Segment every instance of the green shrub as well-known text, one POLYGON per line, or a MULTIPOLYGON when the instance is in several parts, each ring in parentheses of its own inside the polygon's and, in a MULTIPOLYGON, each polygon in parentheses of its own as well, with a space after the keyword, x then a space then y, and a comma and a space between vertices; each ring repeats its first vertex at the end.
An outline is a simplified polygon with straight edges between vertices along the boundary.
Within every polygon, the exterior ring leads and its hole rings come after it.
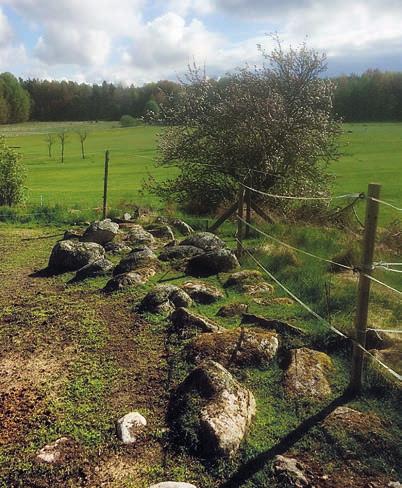
POLYGON ((24 184, 26 176, 26 171, 22 161, 21 155, 6 145, 4 137, 0 136, 0 205, 5 205, 12 206, 22 201, 24 196, 25 191, 24 184))
POLYGON ((130 115, 123 115, 120 119, 120 123, 121 127, 133 127, 137 125, 138 125, 138 121, 133 117, 130 115))

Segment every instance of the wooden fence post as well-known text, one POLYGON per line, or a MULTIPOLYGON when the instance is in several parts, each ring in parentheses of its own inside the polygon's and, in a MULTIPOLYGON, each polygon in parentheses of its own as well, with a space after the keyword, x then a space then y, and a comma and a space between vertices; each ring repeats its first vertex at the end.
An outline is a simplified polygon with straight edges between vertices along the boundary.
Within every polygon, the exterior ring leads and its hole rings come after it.
MULTIPOLYGON (((245 193, 246 207, 246 220, 247 224, 252 224, 251 223, 251 191, 247 188, 245 193)), ((245 231, 245 238, 249 238, 251 228, 247 225, 245 231)), ((251 179, 249 179, 248 186, 252 187, 251 179)))
POLYGON ((104 171, 104 181, 103 202, 103 218, 104 220, 107 216, 107 202, 108 182, 108 176, 109 156, 109 150, 105 150, 104 171))
POLYGON ((243 249, 242 250, 243 228, 243 223, 240 219, 243 219, 244 204, 244 200, 245 192, 243 187, 242 185, 239 192, 238 211, 238 217, 241 217, 238 219, 237 232, 237 257, 241 257, 243 249))
POLYGON ((365 347, 369 300, 371 280, 366 276, 371 276, 377 226, 379 203, 371 198, 379 199, 381 184, 370 183, 368 187, 365 220, 365 227, 362 250, 362 258, 359 281, 357 303, 357 308, 355 322, 355 339, 358 344, 353 344, 353 351, 349 389, 352 393, 359 393, 362 388, 362 379, 364 352, 359 346, 365 347))

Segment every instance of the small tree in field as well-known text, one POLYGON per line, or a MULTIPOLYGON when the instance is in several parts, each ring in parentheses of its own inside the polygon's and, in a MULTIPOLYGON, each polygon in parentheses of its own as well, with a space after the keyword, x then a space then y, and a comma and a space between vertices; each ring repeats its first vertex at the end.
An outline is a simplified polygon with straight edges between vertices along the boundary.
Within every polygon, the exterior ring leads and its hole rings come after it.
POLYGON ((64 152, 65 144, 67 140, 68 136, 67 132, 64 128, 61 132, 59 132, 57 136, 58 136, 61 146, 61 163, 64 163, 64 152))
POLYGON ((82 159, 85 159, 85 156, 84 145, 88 135, 88 132, 85 130, 81 129, 77 131, 77 134, 80 140, 81 148, 81 153, 82 159))
POLYGON ((48 149, 48 157, 51 158, 52 156, 52 146, 54 145, 55 141, 54 135, 49 133, 49 134, 46 135, 45 141, 47 145, 48 149))
POLYGON ((6 145, 4 137, 0 137, 0 205, 5 205, 12 206, 17 204, 23 200, 25 190, 24 185, 26 175, 26 171, 21 158, 22 156, 6 145))
POLYGON ((168 126, 160 137, 158 165, 178 166, 179 175, 164 182, 150 181, 149 188, 161 198, 173 199, 185 205, 191 202, 192 210, 209 211, 234 199, 240 183, 252 174, 252 186, 256 189, 287 194, 318 195, 328 195, 330 178, 325 169, 328 163, 337 156, 337 137, 341 128, 332 115, 332 98, 334 87, 331 81, 321 78, 326 68, 325 56, 307 48, 304 44, 297 48, 284 51, 278 41, 275 49, 269 55, 260 49, 265 64, 260 68, 243 68, 218 81, 206 77, 204 72, 195 66, 189 68, 179 93, 166 105, 162 105, 158 120, 168 126))

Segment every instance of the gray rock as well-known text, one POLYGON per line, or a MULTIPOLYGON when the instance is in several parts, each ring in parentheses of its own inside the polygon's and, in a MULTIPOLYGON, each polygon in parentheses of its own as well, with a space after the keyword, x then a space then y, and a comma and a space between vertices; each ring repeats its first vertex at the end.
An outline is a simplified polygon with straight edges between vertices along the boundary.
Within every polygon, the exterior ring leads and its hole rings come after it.
POLYGON ((128 253, 132 251, 132 248, 123 243, 113 242, 109 242, 104 245, 105 250, 107 253, 114 254, 128 253))
POLYGON ((132 217, 130 213, 127 212, 123 214, 123 220, 127 221, 131 221, 132 217))
POLYGON ((218 325, 206 318, 188 311, 185 307, 179 307, 172 313, 170 318, 172 323, 172 330, 178 333, 183 336, 191 336, 199 332, 216 332, 224 330, 218 325))
POLYGON ((293 397, 316 398, 320 399, 327 397, 332 392, 326 375, 333 369, 332 359, 325 353, 306 348, 299 348, 290 351, 290 360, 283 379, 283 386, 287 395, 293 397))
MULTIPOLYGON (((187 430, 193 428, 198 443, 196 450, 210 457, 222 456, 229 457, 234 455, 238 450, 249 428, 256 409, 255 399, 252 393, 241 385, 221 364, 211 360, 207 360, 190 373, 184 381, 178 388, 172 398, 169 407, 170 419, 179 432, 182 426, 187 430), (191 415, 193 426, 189 425, 188 409, 192 410, 191 415)), ((178 440, 189 438, 182 435, 178 440)))
POLYGON ((192 302, 191 298, 186 293, 176 286, 172 285, 158 285, 143 298, 139 308, 142 311, 147 311, 155 313, 162 313, 171 311, 179 307, 184 307, 191 306, 192 302))
POLYGON ((231 271, 240 266, 236 256, 229 249, 219 249, 217 250, 208 252, 202 255, 193 257, 188 262, 186 268, 186 274, 198 277, 205 277, 225 272, 231 271))
POLYGON ((76 274, 72 281, 80 281, 84 280, 88 278, 92 278, 100 276, 104 276, 112 272, 114 266, 112 262, 104 258, 101 258, 95 261, 94 261, 79 269, 76 274))
POLYGON ((155 270, 152 268, 142 268, 135 271, 125 273, 115 276, 108 281, 103 290, 104 292, 109 293, 122 290, 129 287, 137 285, 141 285, 145 283, 155 274, 155 270))
POLYGON ((182 260, 186 259, 203 254, 205 252, 201 249, 193 246, 188 246, 181 245, 177 246, 173 246, 165 247, 163 251, 159 256, 159 259, 163 261, 182 260))
POLYGON ((94 242, 103 245, 113 240, 118 233, 119 225, 113 222, 109 219, 105 219, 101 221, 96 221, 90 224, 88 228, 85 230, 84 234, 81 238, 82 242, 94 242))
POLYGON ((119 419, 116 424, 116 428, 117 434, 120 440, 125 444, 132 444, 136 442, 139 433, 144 430, 144 429, 147 424, 146 419, 138 412, 130 412, 119 419))
POLYGON ((310 486, 309 482, 304 472, 305 468, 303 464, 296 459, 280 455, 276 455, 274 459, 272 470, 276 478, 285 486, 297 488, 301 488, 305 487, 310 486))
POLYGON ((201 282, 185 282, 181 288, 196 302, 202 304, 210 304, 224 297, 223 292, 217 288, 211 285, 201 282))
POLYGON ((131 224, 129 228, 126 240, 131 246, 148 245, 152 245, 154 242, 154 237, 148 232, 140 225, 136 224, 131 224))
POLYGON ((185 222, 179 219, 175 219, 171 221, 171 225, 179 232, 184 236, 188 236, 194 232, 192 228, 185 222))
POLYGON ((65 240, 57 243, 53 248, 49 259, 48 268, 51 272, 59 273, 60 272, 75 271, 92 262, 104 257, 105 251, 101 245, 91 242, 81 242, 74 240, 65 240))
POLYGON ((133 249, 128 255, 121 259, 121 260, 114 270, 114 276, 132 271, 146 266, 149 267, 156 267, 158 262, 157 257, 147 246, 142 246, 133 249))
POLYGON ((166 482, 162 482, 155 484, 152 485, 148 488, 198 488, 194 485, 189 483, 181 482, 168 481, 166 482))
POLYGON ((276 356, 278 348, 278 339, 276 334, 268 331, 244 328, 238 328, 219 332, 208 333, 202 334, 195 338, 188 347, 189 353, 193 361, 198 362, 204 359, 209 358, 213 359, 228 367, 234 365, 244 367, 266 367, 272 360, 276 356))
POLYGON ((210 251, 215 250, 222 249, 226 247, 225 242, 215 235, 209 232, 198 232, 192 234, 181 242, 180 245, 184 245, 197 247, 205 251, 210 251))
POLYGON ((168 241, 174 240, 174 234, 172 230, 168 225, 158 224, 154 224, 149 226, 148 227, 147 225, 146 230, 156 238, 170 240, 168 241))

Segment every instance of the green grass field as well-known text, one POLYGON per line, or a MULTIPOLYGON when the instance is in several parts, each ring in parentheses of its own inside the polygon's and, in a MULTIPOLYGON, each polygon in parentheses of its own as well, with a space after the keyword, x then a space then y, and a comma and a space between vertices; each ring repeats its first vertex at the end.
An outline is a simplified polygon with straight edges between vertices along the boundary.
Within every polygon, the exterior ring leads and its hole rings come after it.
MULTIPOLYGON (((19 147, 28 169, 28 204, 39 204, 42 200, 44 205, 60 204, 77 208, 100 207, 102 199, 104 150, 109 149, 111 158, 109 176, 109 201, 111 206, 116 206, 125 201, 153 204, 157 203, 154 197, 140 194, 141 184, 149 173, 159 180, 171 174, 171 169, 155 167, 157 133, 162 129, 146 126, 123 129, 119 127, 117 122, 101 122, 97 123, 31 123, 2 126, 0 133, 5 134, 10 145, 19 147), (54 154, 52 160, 47 157, 47 148, 44 138, 47 132, 57 133, 64 126, 70 131, 65 151, 65 164, 60 163, 60 151, 58 140, 53 149, 54 154), (81 160, 79 138, 74 131, 83 127, 90 131, 86 144, 87 159, 81 160)), ((342 138, 342 158, 331 166, 331 170, 336 176, 334 193, 355 192, 365 191, 369 182, 374 181, 382 184, 382 198, 402 207, 402 195, 400 188, 402 177, 402 123, 374 123, 370 124, 345 124, 342 138)), ((381 207, 382 217, 388 221, 397 217, 390 208, 381 207)))

